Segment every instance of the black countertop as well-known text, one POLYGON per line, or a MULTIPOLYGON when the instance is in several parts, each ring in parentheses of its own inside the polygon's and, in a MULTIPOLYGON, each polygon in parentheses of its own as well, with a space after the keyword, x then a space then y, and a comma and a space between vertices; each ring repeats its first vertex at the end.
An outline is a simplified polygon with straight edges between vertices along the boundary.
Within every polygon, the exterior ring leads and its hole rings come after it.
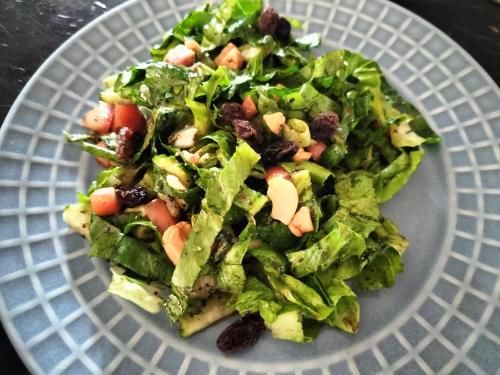
MULTIPOLYGON (((17 95, 42 62, 63 42, 83 26, 109 9, 125 1, 122 0, 103 0, 99 1, 85 0, 1 0, 0 5, 0 125, 4 119, 17 95)), ((477 60, 496 82, 500 86, 500 0, 393 0, 397 3, 418 14, 438 27, 454 39, 477 60)), ((21 375, 28 372, 11 345, 8 338, 0 327, 0 373, 21 375)))

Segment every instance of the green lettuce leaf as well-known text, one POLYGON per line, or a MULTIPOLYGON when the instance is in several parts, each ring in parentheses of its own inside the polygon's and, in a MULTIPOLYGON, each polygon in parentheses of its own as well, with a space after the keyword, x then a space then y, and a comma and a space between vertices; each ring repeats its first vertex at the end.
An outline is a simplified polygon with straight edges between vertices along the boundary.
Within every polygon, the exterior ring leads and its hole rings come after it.
POLYGON ((198 8, 191 12, 171 30, 167 32, 161 44, 156 44, 150 52, 151 56, 156 60, 162 60, 167 52, 176 45, 183 42, 185 37, 190 37, 196 40, 200 41, 202 37, 203 27, 211 20, 213 16, 210 5, 208 5, 198 8))
POLYGON ((124 98, 133 100, 136 104, 152 109, 163 102, 176 103, 180 105, 184 105, 186 99, 193 98, 198 87, 202 79, 201 75, 193 72, 183 66, 169 64, 162 62, 147 62, 143 63, 139 63, 130 67, 119 75, 115 83, 114 88, 115 92, 124 98))
POLYGON ((173 270, 173 266, 163 252, 158 252, 147 243, 123 234, 118 228, 112 225, 96 215, 92 215, 90 223, 90 235, 91 249, 89 255, 102 258, 113 261, 137 275, 146 279, 160 282, 169 286, 173 270))
POLYGON ((355 232, 361 234, 363 238, 367 238, 370 233, 380 225, 381 215, 375 195, 372 176, 368 173, 364 171, 353 171, 346 174, 339 174, 335 184, 335 192, 337 192, 339 208, 332 218, 325 224, 327 228, 336 221, 340 222, 348 226, 355 232))
POLYGON ((301 250, 293 252, 289 252, 286 254, 289 261, 292 272, 298 277, 302 277, 317 271, 325 270, 338 260, 352 256, 358 256, 362 254, 366 248, 363 238, 357 233, 352 231, 347 225, 337 222, 323 238, 305 250, 301 250))
POLYGON ((287 262, 285 257, 270 246, 266 244, 261 244, 256 247, 249 250, 249 254, 253 257, 256 258, 266 272, 271 273, 284 274, 287 270, 287 262))
POLYGON ((325 321, 329 325, 350 333, 356 333, 359 327, 360 307, 356 295, 346 283, 340 280, 332 279, 325 283, 325 289, 334 308, 332 312, 325 321))
POLYGON ((189 107, 192 112, 194 119, 194 127, 198 130, 197 137, 202 137, 206 135, 211 131, 212 125, 212 117, 210 112, 206 105, 202 103, 195 101, 191 99, 186 99, 185 103, 189 107))
POLYGON ((134 303, 138 306, 152 314, 158 314, 161 310, 163 300, 161 295, 162 289, 158 286, 146 283, 143 281, 126 276, 122 268, 115 266, 111 266, 112 278, 107 290, 110 293, 117 295, 134 303))
POLYGON ((382 203, 390 199, 405 186, 410 177, 415 171, 419 165, 424 155, 424 150, 420 148, 414 151, 406 152, 401 153, 399 157, 393 162, 374 176, 374 184, 377 201, 382 203))
POLYGON ((287 162, 279 164, 289 173, 293 173, 297 171, 304 170, 309 171, 312 182, 319 188, 322 188, 328 185, 329 182, 333 181, 333 173, 329 170, 313 162, 304 161, 302 162, 287 162))
POLYGON ((249 276, 246 281, 243 292, 233 298, 235 309, 243 316, 250 313, 259 312, 261 316, 266 322, 270 323, 274 321, 279 310, 281 309, 282 305, 276 298, 272 290, 254 276, 249 276))
POLYGON ((254 165, 259 161, 260 155, 253 150, 246 142, 240 143, 232 157, 226 166, 215 176, 214 180, 209 183, 206 190, 206 199, 207 207, 223 216, 230 209, 234 199, 241 189, 245 180, 250 174, 254 165))
POLYGON ((194 283, 210 257, 212 246, 216 237, 221 230, 224 222, 224 217, 231 207, 236 196, 240 190, 253 167, 258 161, 260 157, 247 143, 240 143, 227 165, 208 182, 205 198, 202 203, 202 209, 198 215, 186 242, 182 255, 176 267, 172 277, 172 293, 168 298, 166 306, 173 321, 177 320, 184 312, 187 306, 187 301, 194 283))
POLYGON ((326 319, 331 314, 332 310, 330 307, 325 304, 321 296, 312 288, 298 279, 286 274, 280 275, 276 275, 272 273, 266 273, 266 276, 273 290, 290 302, 299 306, 306 312, 308 316, 320 321, 326 319))
POLYGON ((250 239, 235 243, 233 246, 225 256, 219 266, 216 278, 216 288, 221 291, 235 294, 241 292, 245 286, 246 277, 242 262, 250 243, 250 239))
POLYGON ((204 50, 211 50, 219 46, 225 45, 237 34, 241 33, 241 30, 254 22, 259 15, 262 7, 262 0, 226 0, 215 10, 213 18, 210 21, 204 28, 203 38, 201 45, 204 50))
POLYGON ((395 250, 391 248, 387 248, 377 253, 360 273, 354 279, 358 287, 362 290, 375 290, 386 287, 390 287, 394 285, 396 279, 396 275, 404 270, 404 266, 401 260, 400 254, 395 250))
POLYGON ((264 195, 256 191, 251 189, 245 185, 244 185, 236 196, 234 201, 234 205, 244 210, 248 215, 250 220, 253 220, 253 218, 270 200, 264 195))

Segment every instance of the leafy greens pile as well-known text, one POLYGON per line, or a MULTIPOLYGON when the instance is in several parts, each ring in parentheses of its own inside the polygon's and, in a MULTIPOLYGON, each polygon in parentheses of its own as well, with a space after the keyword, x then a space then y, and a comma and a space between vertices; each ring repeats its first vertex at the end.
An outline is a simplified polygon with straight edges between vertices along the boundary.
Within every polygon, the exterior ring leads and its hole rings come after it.
MULTIPOLYGON (((118 153, 120 138, 116 133, 66 134, 66 139, 92 155, 110 162, 110 167, 101 171, 86 195, 80 193, 78 203, 66 207, 64 218, 90 241, 90 255, 111 261, 113 277, 109 290, 154 313, 166 311, 173 322, 179 322, 181 335, 187 336, 236 311, 241 315, 258 313, 275 338, 307 343, 315 338, 322 323, 351 333, 358 330, 360 308, 355 290, 368 291, 392 286, 403 267, 402 256, 409 243, 391 220, 383 217, 378 205, 389 200, 406 184, 424 156, 423 144, 437 143, 440 139, 430 128, 419 112, 389 85, 375 62, 347 50, 333 51, 319 57, 312 56, 310 49, 319 45, 319 36, 314 34, 295 39, 290 36, 263 34, 259 26, 262 4, 257 0, 227 0, 218 6, 207 5, 192 12, 165 36, 164 41, 151 50, 152 60, 133 65, 116 76, 106 78, 100 100, 113 104, 136 104, 146 120, 145 132, 134 139, 134 153, 126 160, 118 153), (141 187, 146 193, 145 201, 158 198, 173 204, 179 212, 177 216, 192 226, 176 266, 166 255, 162 245, 162 234, 140 205, 109 215, 98 215, 92 210, 89 196, 101 188, 124 186, 141 187), (271 217, 272 203, 266 194, 266 167, 280 165, 288 174, 298 193, 300 207, 308 207, 314 229, 298 237, 283 223, 271 217), (284 139, 305 148, 315 143, 307 126, 323 113, 336 113, 338 118, 334 134, 324 143, 326 147, 316 160, 294 160, 290 157, 278 158, 271 147, 284 139), (223 103, 238 103, 250 96, 259 112, 251 121, 261 133, 260 143, 240 138, 232 125, 220 120, 223 103), (196 63, 188 67, 164 62, 165 55, 187 40, 197 42, 196 63), (239 70, 213 62, 222 49, 232 41, 246 60, 239 70), (262 116, 278 112, 306 128, 287 122, 282 134, 277 134, 267 127, 262 116), (193 129, 194 143, 184 146, 175 141, 185 129, 193 129), (172 183, 171 175, 183 184, 172 183)), ((284 20, 279 27, 300 26, 295 20, 284 20)))

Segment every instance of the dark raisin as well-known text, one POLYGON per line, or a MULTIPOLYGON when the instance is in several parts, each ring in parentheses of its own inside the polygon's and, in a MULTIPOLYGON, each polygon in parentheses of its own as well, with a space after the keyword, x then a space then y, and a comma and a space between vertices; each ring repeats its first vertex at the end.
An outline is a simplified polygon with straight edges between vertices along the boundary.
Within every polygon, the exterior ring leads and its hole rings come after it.
POLYGON ((331 138, 335 133, 338 129, 339 121, 338 115, 334 112, 323 112, 318 115, 311 124, 310 127, 311 136, 316 140, 325 142, 331 139, 331 138))
POLYGON ((241 139, 253 141, 257 143, 261 143, 263 139, 262 134, 262 129, 257 125, 249 121, 245 120, 236 119, 231 122, 235 130, 236 137, 241 139))
POLYGON ((232 124, 233 120, 240 119, 245 119, 244 115, 242 105, 238 103, 230 102, 229 103, 225 103, 220 107, 219 112, 219 118, 223 124, 232 124))
POLYGON ((139 136, 128 127, 124 127, 119 130, 117 137, 117 142, 116 153, 118 158, 124 161, 131 159, 138 147, 139 140, 139 136))
POLYGON ((261 33, 270 35, 274 35, 277 29, 278 24, 279 20, 279 16, 277 12, 273 8, 268 6, 264 9, 259 18, 259 29, 261 33))
POLYGON ((286 18, 282 17, 278 21, 275 34, 277 39, 282 42, 285 43, 289 41, 291 34, 291 24, 286 18))
POLYGON ((120 185, 115 188, 117 194, 120 199, 121 205, 124 208, 131 208, 145 203, 149 200, 147 194, 147 192, 145 188, 138 186, 120 185))
POLYGON ((264 163, 268 164, 272 164, 283 161, 291 159, 295 154, 299 148, 295 142, 291 141, 278 141, 271 144, 263 151, 262 155, 262 159, 264 163))
POLYGON ((219 336, 217 340, 217 345, 220 350, 226 354, 233 353, 250 347, 256 344, 261 334, 266 329, 264 322, 257 312, 247 315, 228 326, 219 336))

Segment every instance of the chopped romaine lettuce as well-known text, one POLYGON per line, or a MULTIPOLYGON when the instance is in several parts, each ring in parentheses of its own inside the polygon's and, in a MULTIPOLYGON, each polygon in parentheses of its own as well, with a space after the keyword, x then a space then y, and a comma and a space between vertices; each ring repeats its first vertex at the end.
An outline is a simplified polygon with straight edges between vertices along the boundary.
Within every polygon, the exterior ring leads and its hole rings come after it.
POLYGON ((96 158, 98 163, 107 166, 89 186, 87 195, 80 194, 77 203, 65 207, 63 219, 91 243, 90 255, 111 261, 113 277, 108 290, 153 313, 165 309, 173 322, 179 322, 181 336, 187 337, 236 311, 263 321, 274 337, 303 343, 313 341, 323 324, 354 334, 359 328, 360 306, 353 286, 366 291, 392 286, 403 267, 402 257, 409 243, 393 222, 383 217, 379 205, 392 198, 406 185, 424 157, 424 146, 441 141, 418 111, 389 85, 377 63, 355 52, 340 49, 317 57, 309 51, 321 43, 319 33, 296 38, 288 32, 289 26, 301 27, 297 21, 278 16, 273 9, 263 10, 262 0, 224 0, 218 5, 207 4, 189 13, 151 51, 152 60, 136 63, 104 80, 99 105, 86 114, 82 122, 90 134, 65 134, 65 138, 96 158), (274 196, 287 200, 287 194, 296 210, 279 216, 274 196), (287 178, 289 182, 270 184, 272 178, 287 178), (169 286, 167 297, 159 291, 169 286), (287 185, 282 191, 268 188, 287 185))

